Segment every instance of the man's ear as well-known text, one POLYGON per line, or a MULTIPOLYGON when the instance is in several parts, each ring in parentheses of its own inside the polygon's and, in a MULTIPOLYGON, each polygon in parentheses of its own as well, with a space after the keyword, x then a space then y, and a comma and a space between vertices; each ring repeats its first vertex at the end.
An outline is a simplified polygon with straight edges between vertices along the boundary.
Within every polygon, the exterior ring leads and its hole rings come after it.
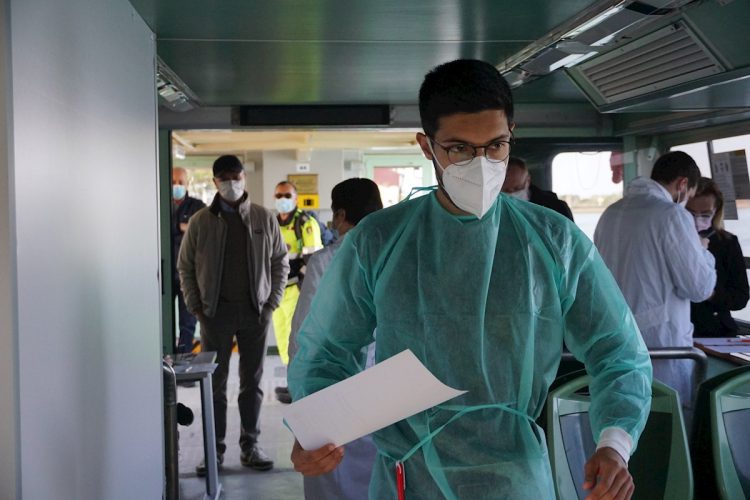
POLYGON ((429 142, 429 138, 422 132, 418 132, 416 135, 417 142, 418 142, 423 153, 428 160, 432 160, 433 158, 432 152, 430 148, 429 142))

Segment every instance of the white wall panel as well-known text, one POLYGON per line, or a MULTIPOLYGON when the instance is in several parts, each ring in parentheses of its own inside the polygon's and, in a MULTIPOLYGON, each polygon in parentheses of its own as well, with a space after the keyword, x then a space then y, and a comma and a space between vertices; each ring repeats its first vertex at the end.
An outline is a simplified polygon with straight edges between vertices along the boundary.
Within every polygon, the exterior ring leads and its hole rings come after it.
POLYGON ((268 208, 275 208, 274 190, 277 183, 287 179, 287 174, 299 174, 296 169, 298 163, 310 163, 310 174, 317 174, 320 205, 319 213, 322 221, 329 221, 332 216, 330 209, 331 199, 330 195, 333 187, 344 179, 344 162, 345 150, 315 150, 311 152, 310 162, 299 162, 296 157, 296 151, 291 150, 263 151, 263 204, 268 208))
POLYGON ((20 498, 18 420, 17 325, 16 320, 16 275, 14 217, 12 152, 10 148, 12 137, 12 126, 9 0, 0 0, 0 500, 13 500, 20 498))
POLYGON ((154 84, 154 37, 126 0, 70 1, 12 0, 11 6, 17 245, 21 471, 23 499, 160 499, 163 473, 159 313, 156 136, 154 84))

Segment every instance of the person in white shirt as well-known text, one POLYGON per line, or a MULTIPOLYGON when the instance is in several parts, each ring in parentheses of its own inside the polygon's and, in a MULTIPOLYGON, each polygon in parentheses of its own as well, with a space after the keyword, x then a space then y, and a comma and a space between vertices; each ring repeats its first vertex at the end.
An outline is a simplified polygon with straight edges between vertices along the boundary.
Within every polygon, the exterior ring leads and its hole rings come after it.
MULTIPOLYGON (((364 178, 350 178, 334 186, 331 195, 333 216, 332 225, 337 238, 334 243, 314 253, 308 261, 306 274, 292 321, 292 326, 288 352, 290 361, 297 352, 297 336, 302 323, 310 311, 311 303, 323 275, 340 247, 345 235, 352 229, 367 215, 383 208, 382 202, 378 186, 372 180, 364 178)), ((368 435, 345 445, 345 457, 340 466, 331 472, 317 476, 304 476, 305 499, 309 500, 326 499, 353 500, 367 498, 371 474, 377 451, 372 441, 372 437, 368 435)), ((374 365, 374 342, 368 348, 366 367, 374 365)))

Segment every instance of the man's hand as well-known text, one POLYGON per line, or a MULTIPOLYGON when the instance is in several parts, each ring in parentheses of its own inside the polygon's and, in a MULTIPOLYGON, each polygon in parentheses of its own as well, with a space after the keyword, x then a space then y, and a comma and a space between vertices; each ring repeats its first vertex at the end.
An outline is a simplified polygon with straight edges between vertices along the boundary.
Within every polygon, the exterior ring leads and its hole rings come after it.
POLYGON ((260 316, 260 320, 261 324, 269 323, 271 321, 273 314, 274 311, 269 304, 264 304, 263 308, 262 308, 260 316))
POLYGON ((188 223, 180 222, 179 225, 180 232, 183 234, 187 231, 188 225, 188 223))
POLYGON ((306 476, 315 476, 328 473, 335 469, 343 459, 344 451, 343 447, 336 447, 332 444, 326 445, 316 450, 307 451, 302 448, 298 441, 295 441, 291 456, 291 460, 294 465, 294 470, 301 473, 306 476))
POLYGON ((205 319, 206 319, 202 311, 198 310, 194 311, 191 311, 191 314, 198 319, 201 323, 205 323, 205 319))
POLYGON ((591 491, 585 500, 629 500, 634 492, 634 484, 631 476, 623 459, 613 448, 603 447, 595 452, 585 465, 585 481, 582 488, 591 491))

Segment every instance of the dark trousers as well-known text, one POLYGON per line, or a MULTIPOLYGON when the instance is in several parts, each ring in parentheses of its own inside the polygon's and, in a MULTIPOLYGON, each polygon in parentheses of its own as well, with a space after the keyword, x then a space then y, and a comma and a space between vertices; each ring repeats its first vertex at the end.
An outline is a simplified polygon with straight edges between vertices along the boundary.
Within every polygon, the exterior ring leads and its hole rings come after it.
POLYGON ((177 299, 178 305, 179 336, 176 353, 188 353, 192 351, 194 334, 195 334, 196 319, 188 310, 185 304, 183 295, 178 285, 177 299))
POLYGON ((222 454, 226 451, 225 437, 226 433, 227 391, 227 380, 233 340, 236 336, 239 353, 239 371, 240 387, 238 402, 241 421, 241 429, 239 442, 241 450, 248 451, 256 443, 260 432, 259 425, 259 418, 263 395, 260 385, 266 348, 266 338, 270 322, 262 322, 257 312, 249 305, 220 303, 214 317, 201 321, 201 342, 203 351, 216 351, 218 367, 213 375, 213 399, 217 445, 217 452, 222 454))

